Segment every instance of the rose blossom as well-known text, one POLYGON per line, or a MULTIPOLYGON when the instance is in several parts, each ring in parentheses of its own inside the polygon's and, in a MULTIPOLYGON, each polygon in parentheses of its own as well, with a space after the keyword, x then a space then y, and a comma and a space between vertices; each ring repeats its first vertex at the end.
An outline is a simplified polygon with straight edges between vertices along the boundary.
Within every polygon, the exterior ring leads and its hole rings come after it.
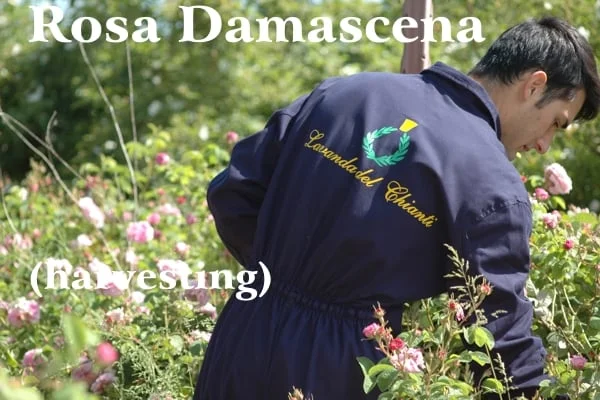
POLYGON ((587 361, 586 358, 580 355, 575 355, 570 358, 570 363, 573 368, 577 370, 583 370, 587 361))
POLYGON ((83 197, 77 202, 85 218, 92 223, 95 227, 100 228, 104 227, 105 216, 101 209, 96 205, 91 197, 83 197))
POLYGON ((116 362, 119 358, 119 354, 117 350, 111 344, 107 342, 102 342, 104 343, 99 344, 96 350, 96 358, 101 366, 109 366, 116 362))
POLYGON ((169 203, 165 203, 158 208, 158 212, 161 214, 169 216, 180 216, 181 212, 179 208, 169 203))
POLYGON ((202 306, 198 309, 199 312, 209 316, 211 319, 215 320, 217 317, 217 311, 216 307, 209 302, 208 302, 202 306))
POLYGON ((464 320, 465 316, 463 308, 460 303, 459 303, 454 300, 450 300, 448 304, 449 309, 454 312, 455 312, 455 317, 458 322, 460 322, 464 320))
POLYGON ((536 188, 535 191, 535 195, 536 199, 541 200, 539 201, 544 201, 549 199, 549 195, 547 191, 545 189, 541 188, 536 188))
POLYGON ((544 174, 545 181, 548 187, 548 191, 552 194, 568 194, 572 189, 572 181, 563 166, 557 163, 554 163, 546 167, 544 174))
POLYGON ((86 357, 80 357, 78 366, 72 370, 71 375, 72 379, 76 381, 81 381, 86 382, 89 386, 93 383, 97 376, 93 369, 93 362, 86 357))
POLYGON ((119 308, 106 312, 105 316, 107 324, 114 324, 124 322, 126 322, 126 317, 124 312, 122 308, 119 308))
POLYGON ((556 214, 551 213, 547 213, 542 216, 542 220, 544 224, 547 228, 552 229, 556 228, 558 225, 559 219, 556 215, 556 214))
POLYGON ((231 145, 236 143, 239 139, 239 135, 236 132, 232 131, 228 131, 226 135, 226 142, 231 145))
POLYGON ((167 153, 161 152, 156 155, 155 160, 156 164, 161 165, 165 165, 169 163, 170 161, 170 157, 167 153))
POLYGON ((565 250, 568 250, 572 249, 575 245, 575 243, 573 239, 567 239, 564 243, 563 247, 564 247, 565 250))
POLYGON ((127 236, 128 240, 139 243, 146 243, 150 241, 154 238, 154 228, 146 221, 139 222, 134 222, 130 223, 127 229, 127 236))
POLYGON ((40 309, 39 305, 36 301, 32 300, 27 300, 23 297, 21 297, 9 308, 8 313, 8 320, 9 324, 17 328, 23 326, 24 324, 37 323, 40 318, 40 309))
POLYGON ((179 260, 166 259, 162 259, 158 261, 157 265, 161 274, 165 273, 174 279, 180 279, 184 276, 189 276, 192 272, 188 264, 183 261, 179 260))
POLYGON ((408 348, 406 347, 401 350, 390 357, 390 361, 397 370, 412 373, 420 372, 425 366, 424 361, 422 354, 420 350, 415 348, 408 348))
POLYGON ((389 344, 389 350, 393 352, 393 351, 400 350, 405 347, 405 343, 402 339, 398 338, 395 338, 391 340, 389 344))
POLYGON ((152 225, 156 225, 159 224, 161 219, 160 214, 156 213, 152 213, 147 217, 147 221, 152 225))
POLYGON ((210 300, 210 296, 208 291, 206 288, 198 287, 198 282, 195 280, 188 281, 190 289, 185 289, 184 294, 184 298, 189 301, 195 302, 197 307, 201 307, 205 305, 210 300))
POLYGON ((365 337, 370 339, 375 337, 379 331, 380 331, 381 327, 380 325, 376 323, 372 323, 364 328, 363 330, 363 334, 365 337))
POLYGON ((115 375, 111 372, 107 372, 100 375, 93 383, 90 388, 94 394, 98 394, 102 393, 109 386, 116 381, 115 375))
POLYGON ((38 348, 27 351, 24 355, 22 362, 23 367, 35 369, 38 366, 44 363, 43 351, 41 348, 38 348))

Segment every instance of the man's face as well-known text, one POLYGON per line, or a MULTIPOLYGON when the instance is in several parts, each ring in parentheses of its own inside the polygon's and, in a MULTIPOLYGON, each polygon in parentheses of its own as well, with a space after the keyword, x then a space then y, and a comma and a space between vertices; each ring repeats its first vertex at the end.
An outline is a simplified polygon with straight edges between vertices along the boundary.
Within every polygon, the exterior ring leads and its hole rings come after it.
POLYGON ((583 89, 577 91, 575 96, 568 100, 555 99, 539 108, 536 104, 542 97, 545 87, 545 80, 543 85, 526 87, 523 102, 515 107, 515 117, 507 127, 506 131, 502 128, 502 141, 506 149, 507 155, 510 160, 514 159, 517 152, 526 152, 530 150, 534 150, 541 154, 547 152, 553 140, 557 130, 566 128, 572 122, 583 106, 585 99, 585 93, 583 89))

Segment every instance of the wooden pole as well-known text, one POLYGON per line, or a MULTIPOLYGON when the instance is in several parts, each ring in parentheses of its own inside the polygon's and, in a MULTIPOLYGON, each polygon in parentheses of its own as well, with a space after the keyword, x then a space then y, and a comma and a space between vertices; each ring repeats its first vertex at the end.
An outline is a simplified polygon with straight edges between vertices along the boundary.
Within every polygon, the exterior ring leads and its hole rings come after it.
POLYGON ((403 29, 406 37, 417 37, 418 39, 405 45, 401 63, 401 73, 418 73, 430 66, 429 49, 428 43, 421 40, 424 36, 424 28, 422 18, 433 18, 433 7, 432 0, 405 0, 403 16, 415 19, 418 23, 418 28, 403 29))

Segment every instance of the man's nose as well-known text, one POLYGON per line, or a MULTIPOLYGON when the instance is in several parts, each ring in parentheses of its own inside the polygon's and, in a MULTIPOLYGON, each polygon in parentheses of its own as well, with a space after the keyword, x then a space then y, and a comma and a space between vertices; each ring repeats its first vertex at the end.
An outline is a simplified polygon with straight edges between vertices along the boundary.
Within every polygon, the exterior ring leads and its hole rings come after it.
POLYGON ((535 146, 536 144, 536 151, 540 154, 545 154, 549 149, 553 138, 553 134, 548 134, 537 140, 535 146))

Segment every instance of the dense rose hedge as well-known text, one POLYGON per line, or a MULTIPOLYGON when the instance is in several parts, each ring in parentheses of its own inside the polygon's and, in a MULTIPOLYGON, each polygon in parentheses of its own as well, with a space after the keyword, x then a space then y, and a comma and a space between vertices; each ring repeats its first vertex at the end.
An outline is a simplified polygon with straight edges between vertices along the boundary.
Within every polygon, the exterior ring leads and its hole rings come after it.
MULTIPOLYGON (((126 146, 137 168, 133 178, 128 167, 109 157, 101 155, 97 164, 83 164, 64 181, 49 164, 33 164, 33 170, 23 182, 2 184, 0 228, 0 397, 7 399, 189 399, 213 325, 231 292, 222 281, 214 287, 182 289, 180 283, 185 274, 229 270, 234 274, 240 269, 219 241, 204 198, 209 179, 228 161, 228 150, 239 138, 235 132, 224 133, 219 145, 209 141, 197 146, 178 142, 176 136, 156 128, 145 142, 126 146), (135 281, 111 271, 125 271, 162 273, 178 284, 173 288, 139 289, 135 281), (54 271, 56 287, 62 278, 72 285, 70 289, 45 289, 49 271, 54 271), (31 275, 37 270, 42 298, 33 293, 31 275), (85 276, 103 279, 101 287, 86 287, 85 276)), ((535 333, 542 337, 549 351, 548 372, 558 379, 544 388, 545 394, 568 393, 575 399, 597 399, 600 394, 600 235, 597 215, 563 203, 560 196, 573 187, 565 170, 554 164, 537 176, 523 177, 534 206, 531 277, 526 293, 535 304, 535 333)), ((484 364, 492 363, 493 342, 479 324, 466 329, 462 323, 478 305, 443 296, 410 305, 405 317, 405 331, 399 335, 386 331, 384 309, 363 333, 389 355, 383 365, 375 367, 370 360, 359 360, 365 374, 365 390, 384 391, 383 397, 459 399, 477 398, 467 365, 474 361, 484 364), (464 352, 457 337, 461 331, 474 344, 482 345, 481 351, 464 352)), ((492 288, 483 281, 471 282, 474 298, 485 297, 492 288)), ((507 380, 500 376, 488 382, 490 390, 501 391, 507 380)), ((300 398, 299 389, 289 396, 300 398)))

